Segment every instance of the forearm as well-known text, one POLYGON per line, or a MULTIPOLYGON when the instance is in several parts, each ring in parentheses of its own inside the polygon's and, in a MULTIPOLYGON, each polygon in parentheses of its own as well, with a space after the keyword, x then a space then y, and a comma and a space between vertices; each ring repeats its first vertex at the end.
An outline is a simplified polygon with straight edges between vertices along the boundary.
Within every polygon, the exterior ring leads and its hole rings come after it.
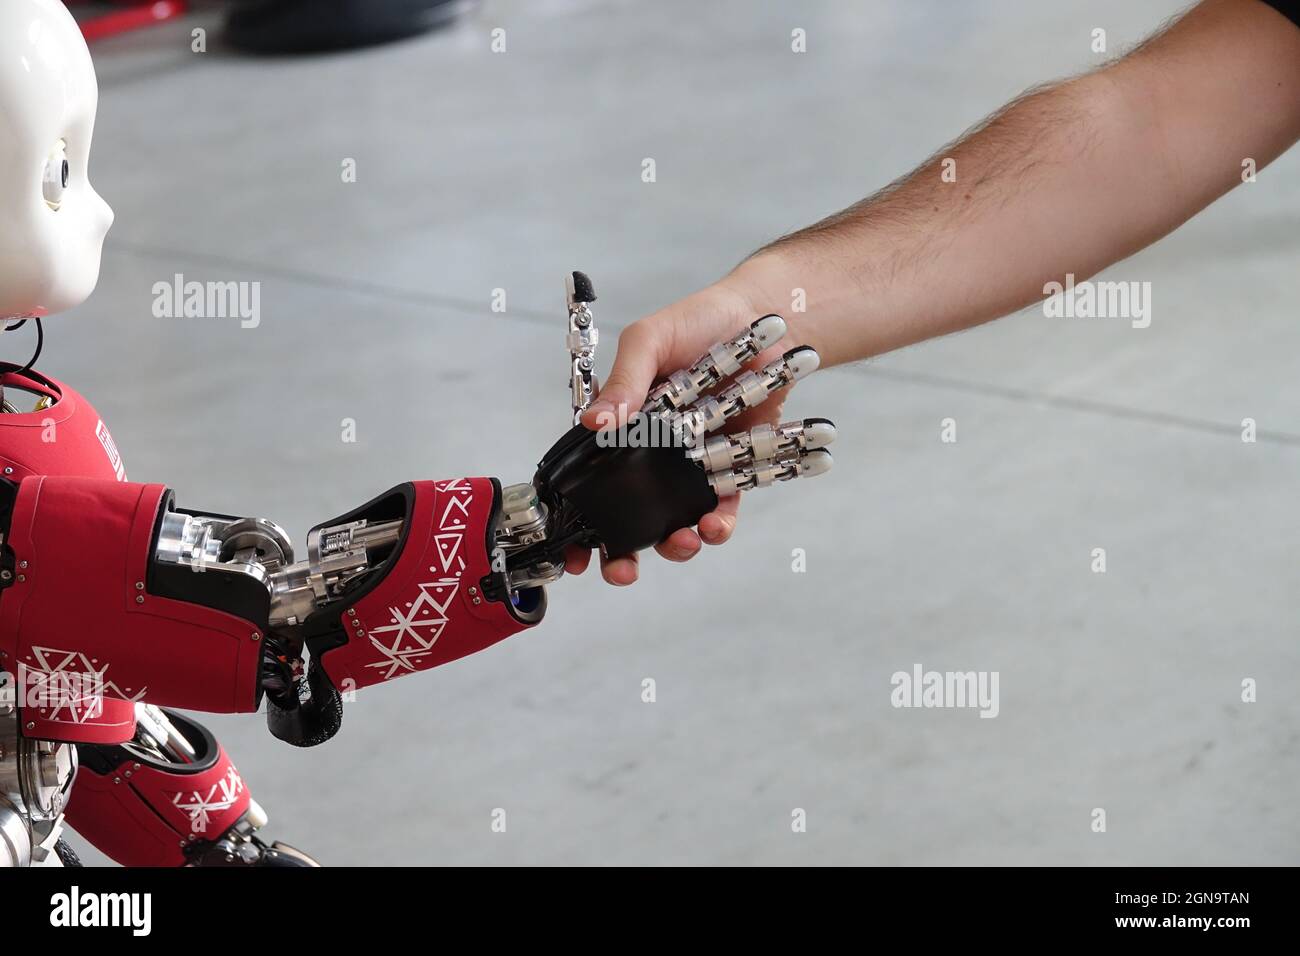
MULTIPOLYGON (((105 478, 32 475, 0 490, 0 529, 5 547, 0 609, 0 663, 19 661, 32 671, 54 714, 69 708, 63 682, 77 690, 74 702, 114 699, 222 713, 254 712, 266 691, 272 732, 298 745, 318 743, 338 729, 339 694, 428 669, 476 652, 540 621, 546 607, 542 587, 511 587, 503 555, 515 542, 500 526, 518 513, 507 510, 498 481, 487 478, 408 482, 311 531, 303 561, 295 562, 287 536, 270 521, 177 509, 166 487, 105 478), (304 703, 303 687, 311 688, 310 707, 304 703)), ((116 710, 113 732, 120 732, 128 738, 132 726, 116 710)))
POLYGON ((1045 284, 1072 272, 1079 281, 1165 235, 1239 182, 1245 158, 1262 168, 1300 137, 1300 32, 1256 0, 1210 0, 1128 57, 1100 71, 1025 95, 882 192, 758 252, 723 282, 747 295, 756 310, 790 315, 795 336, 819 349, 825 365, 855 360, 985 322, 1040 299, 1045 284), (800 289, 807 311, 791 312, 800 289))

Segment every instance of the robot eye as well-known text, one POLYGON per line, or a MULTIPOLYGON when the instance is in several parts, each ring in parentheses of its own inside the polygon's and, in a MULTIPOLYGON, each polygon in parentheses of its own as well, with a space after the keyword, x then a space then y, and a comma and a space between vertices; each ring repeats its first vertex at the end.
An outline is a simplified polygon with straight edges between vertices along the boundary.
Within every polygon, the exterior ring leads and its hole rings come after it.
POLYGON ((46 203, 53 210, 59 209, 69 181, 70 169, 66 151, 66 143, 61 141, 48 158, 43 176, 43 195, 46 203))

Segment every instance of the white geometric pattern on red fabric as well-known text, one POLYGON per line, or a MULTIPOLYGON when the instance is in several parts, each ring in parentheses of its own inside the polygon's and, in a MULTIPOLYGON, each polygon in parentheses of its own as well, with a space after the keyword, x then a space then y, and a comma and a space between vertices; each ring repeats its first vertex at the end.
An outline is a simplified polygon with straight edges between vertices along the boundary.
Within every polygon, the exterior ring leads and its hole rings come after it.
POLYGON ((366 667, 384 669, 383 680, 419 670, 418 663, 429 654, 448 623, 447 612, 460 587, 462 574, 467 567, 464 555, 464 534, 468 527, 473 487, 463 479, 435 483, 434 488, 438 496, 447 498, 432 538, 437 564, 427 569, 440 577, 417 585, 418 593, 403 607, 389 607, 390 624, 368 630, 367 636, 381 657, 366 667))
POLYGON ((20 683, 24 689, 24 699, 39 698, 48 712, 42 714, 44 719, 58 723, 82 724, 99 718, 103 712, 103 701, 106 696, 137 702, 146 695, 147 686, 130 694, 105 677, 109 665, 99 666, 82 652, 34 645, 31 649, 35 664, 22 663, 20 671, 20 683))
POLYGON ((229 766, 225 777, 210 786, 205 794, 197 790, 172 793, 172 802, 175 807, 189 815, 191 833, 205 833, 211 820, 210 814, 226 810, 233 806, 239 796, 244 790, 244 784, 235 767, 229 766))

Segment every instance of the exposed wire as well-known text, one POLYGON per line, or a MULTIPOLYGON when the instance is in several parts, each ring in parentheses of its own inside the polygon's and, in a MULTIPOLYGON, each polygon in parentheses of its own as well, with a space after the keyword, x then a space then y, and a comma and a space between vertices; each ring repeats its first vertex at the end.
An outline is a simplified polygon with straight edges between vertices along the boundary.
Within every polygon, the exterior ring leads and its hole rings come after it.
MULTIPOLYGON (((44 339, 42 321, 40 317, 35 317, 34 321, 37 329, 37 342, 35 350, 30 359, 22 366, 14 369, 14 374, 25 375, 32 370, 42 351, 44 339)), ((25 318, 3 328, 5 332, 14 331, 24 326, 29 320, 25 318)))

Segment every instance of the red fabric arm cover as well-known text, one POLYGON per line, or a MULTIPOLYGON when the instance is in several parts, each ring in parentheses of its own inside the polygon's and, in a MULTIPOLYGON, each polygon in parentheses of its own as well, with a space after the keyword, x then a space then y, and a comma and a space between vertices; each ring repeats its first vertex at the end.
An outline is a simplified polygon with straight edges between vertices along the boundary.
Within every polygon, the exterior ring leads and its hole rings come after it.
POLYGON ((21 481, 6 543, 15 556, 14 577, 0 599, 0 650, 9 669, 25 668, 74 675, 89 685, 101 681, 104 696, 212 712, 245 712, 257 709, 264 622, 251 621, 216 609, 155 595, 148 585, 155 527, 166 490, 160 485, 75 477, 35 476, 21 481))
POLYGON ((320 649, 322 665, 335 687, 345 692, 444 664, 485 648, 539 621, 544 611, 544 596, 539 588, 526 594, 527 600, 537 602, 520 608, 508 599, 491 600, 482 592, 482 581, 491 572, 488 548, 489 530, 500 492, 490 478, 465 478, 446 481, 413 481, 413 499, 401 549, 392 567, 376 585, 335 612, 347 643, 331 649, 320 649))
POLYGON ((106 749, 95 767, 82 762, 66 812, 67 823, 113 860, 125 866, 181 866, 188 862, 186 848, 215 841, 247 811, 252 796, 223 748, 208 736, 208 747, 197 764, 165 766, 143 760, 119 748, 106 749))

